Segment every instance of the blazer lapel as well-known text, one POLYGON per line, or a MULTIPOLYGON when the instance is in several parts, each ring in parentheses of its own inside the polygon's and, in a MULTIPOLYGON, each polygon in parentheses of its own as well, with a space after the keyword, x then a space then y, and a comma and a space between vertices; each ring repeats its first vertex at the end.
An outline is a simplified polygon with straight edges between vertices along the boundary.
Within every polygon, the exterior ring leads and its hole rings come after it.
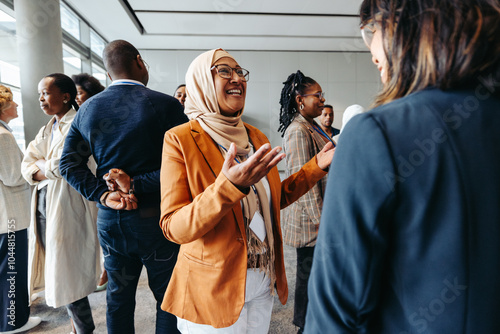
POLYGON ((196 120, 190 121, 191 130, 191 134, 195 142, 210 168, 215 178, 218 176, 221 171, 224 160, 220 151, 214 142, 208 134, 204 131, 196 120))

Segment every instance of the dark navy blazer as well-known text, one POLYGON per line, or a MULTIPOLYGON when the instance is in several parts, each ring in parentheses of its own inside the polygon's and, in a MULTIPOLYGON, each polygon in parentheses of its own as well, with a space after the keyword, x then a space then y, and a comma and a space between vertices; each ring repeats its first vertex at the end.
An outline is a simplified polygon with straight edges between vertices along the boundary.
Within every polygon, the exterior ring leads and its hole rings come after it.
POLYGON ((330 170, 308 291, 309 301, 305 333, 426 333, 445 334, 468 333, 473 334, 500 333, 500 99, 492 97, 486 88, 480 86, 471 91, 445 92, 435 89, 428 89, 400 99, 353 118, 342 133, 330 170))

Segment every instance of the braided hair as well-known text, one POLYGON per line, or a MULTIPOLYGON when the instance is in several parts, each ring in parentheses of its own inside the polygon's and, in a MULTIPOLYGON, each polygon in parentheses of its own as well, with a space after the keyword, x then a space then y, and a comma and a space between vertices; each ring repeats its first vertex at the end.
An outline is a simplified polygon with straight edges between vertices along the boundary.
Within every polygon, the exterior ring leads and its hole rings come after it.
POLYGON ((292 73, 283 84, 285 84, 281 92, 280 101, 280 125, 277 132, 281 132, 282 138, 286 130, 293 120, 298 111, 298 107, 296 101, 296 96, 304 94, 306 89, 310 86, 316 84, 317 82, 311 78, 306 76, 299 70, 295 73, 292 73))

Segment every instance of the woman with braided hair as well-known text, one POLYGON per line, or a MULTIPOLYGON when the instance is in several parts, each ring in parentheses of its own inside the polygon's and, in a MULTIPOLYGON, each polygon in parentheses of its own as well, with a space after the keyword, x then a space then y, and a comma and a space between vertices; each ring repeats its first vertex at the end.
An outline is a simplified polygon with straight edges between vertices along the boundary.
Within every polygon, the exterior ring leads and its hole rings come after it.
MULTIPOLYGON (((297 172, 328 143, 331 139, 313 119, 322 114, 325 100, 321 87, 315 80, 306 76, 299 70, 295 73, 291 74, 285 82, 281 93, 280 126, 278 131, 282 132, 285 156, 287 177, 297 172)), ((304 327, 308 299, 307 292, 307 286, 322 208, 324 191, 326 184, 326 176, 324 176, 304 195, 284 210, 283 221, 283 235, 284 243, 297 249, 297 264, 295 294, 294 315, 293 323, 300 328, 298 333, 302 333, 304 327)))

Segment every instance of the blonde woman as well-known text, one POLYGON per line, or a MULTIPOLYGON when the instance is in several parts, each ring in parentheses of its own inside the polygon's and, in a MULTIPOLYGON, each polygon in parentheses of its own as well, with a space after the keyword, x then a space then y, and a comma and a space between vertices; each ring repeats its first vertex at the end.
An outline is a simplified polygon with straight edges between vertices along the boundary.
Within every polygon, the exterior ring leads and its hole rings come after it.
POLYGON ((28 270, 28 243, 27 230, 30 220, 29 215, 30 195, 31 191, 29 185, 22 176, 20 169, 23 155, 16 142, 8 123, 18 117, 17 110, 17 104, 13 99, 12 91, 7 87, 0 84, 0 230, 0 279, 1 283, 0 288, 1 303, 0 318, 0 332, 7 333, 26 331, 38 325, 42 319, 35 317, 29 317, 30 313, 27 284, 28 270))

